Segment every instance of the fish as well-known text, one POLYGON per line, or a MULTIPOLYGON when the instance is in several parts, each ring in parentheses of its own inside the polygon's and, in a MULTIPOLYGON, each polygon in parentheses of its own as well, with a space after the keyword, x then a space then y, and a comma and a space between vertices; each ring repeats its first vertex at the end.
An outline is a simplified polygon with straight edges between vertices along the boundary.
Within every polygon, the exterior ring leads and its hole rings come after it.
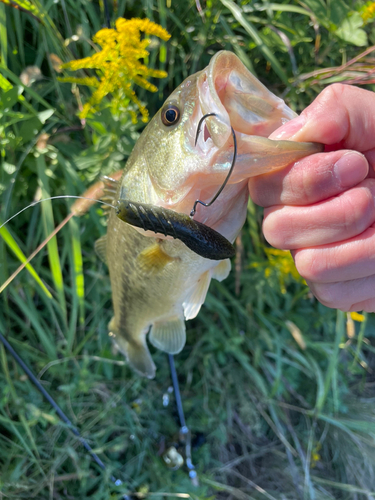
MULTIPOLYGON (((210 207, 198 205, 193 220, 215 231, 233 244, 245 221, 249 196, 248 181, 250 177, 281 169, 306 156, 323 150, 321 144, 271 140, 267 137, 280 126, 297 116, 282 100, 271 92, 252 74, 235 54, 227 51, 220 51, 212 57, 207 67, 184 80, 172 93, 146 127, 137 141, 119 180, 107 180, 105 200, 115 207, 127 200, 136 204, 173 212, 187 218, 196 200, 210 201, 225 180, 231 165, 234 153, 233 127, 237 144, 237 156, 233 171, 222 193, 210 207), (206 114, 211 114, 204 121, 201 132, 195 142, 199 120, 206 114)), ((164 232, 156 232, 124 222, 118 217, 119 209, 110 208, 107 231, 95 244, 96 253, 108 266, 111 284, 114 315, 108 326, 109 334, 132 368, 143 377, 154 378, 156 369, 148 348, 147 340, 156 348, 173 355, 182 351, 186 341, 185 321, 195 318, 204 302, 212 278, 222 282, 228 275, 232 266, 229 258, 216 260, 208 255, 200 255, 187 246, 182 240, 164 232)))

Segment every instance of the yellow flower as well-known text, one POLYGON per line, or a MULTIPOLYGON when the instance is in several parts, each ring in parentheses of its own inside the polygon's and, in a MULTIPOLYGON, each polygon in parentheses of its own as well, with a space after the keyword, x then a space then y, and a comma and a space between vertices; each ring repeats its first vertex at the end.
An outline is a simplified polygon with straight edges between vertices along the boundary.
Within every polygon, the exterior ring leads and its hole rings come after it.
POLYGON ((375 2, 368 2, 364 8, 362 9, 361 16, 364 21, 367 21, 371 19, 375 16, 375 2))
POLYGON ((359 322, 363 322, 365 320, 365 316, 364 315, 357 312, 353 312, 349 313, 351 318, 355 321, 359 322))
POLYGON ((289 251, 281 250, 264 246, 264 251, 267 257, 268 264, 257 262, 251 264, 251 267, 259 268, 260 267, 264 267, 264 274, 265 278, 269 278, 272 274, 278 276, 281 291, 284 295, 286 291, 285 281, 288 276, 292 276, 295 281, 306 284, 305 280, 300 276, 296 268, 292 257, 289 251))
POLYGON ((265 252, 269 261, 270 266, 265 269, 265 276, 268 277, 271 275, 272 270, 276 271, 279 277, 280 288, 282 293, 286 293, 285 282, 285 278, 289 275, 293 277, 295 281, 306 283, 303 279, 299 274, 296 268, 292 257, 289 251, 281 250, 273 248, 264 248, 265 252))
MULTIPOLYGON (((103 49, 92 56, 64 64, 63 68, 71 70, 88 69, 95 69, 99 78, 61 78, 60 81, 70 82, 90 86, 96 88, 88 102, 84 106, 80 114, 80 118, 85 118, 90 111, 95 111, 102 100, 109 93, 113 94, 112 109, 119 109, 120 106, 124 107, 129 100, 137 106, 144 122, 148 122, 148 110, 141 104, 132 88, 132 83, 156 93, 157 87, 148 81, 149 77, 162 78, 168 76, 165 71, 151 69, 139 60, 147 58, 150 53, 146 50, 150 42, 148 38, 141 39, 141 34, 154 35, 166 41, 170 38, 169 33, 162 27, 148 19, 142 19, 134 18, 130 20, 119 18, 116 22, 116 29, 103 28, 92 39, 103 49)), ((136 113, 130 110, 133 122, 137 121, 136 113)))

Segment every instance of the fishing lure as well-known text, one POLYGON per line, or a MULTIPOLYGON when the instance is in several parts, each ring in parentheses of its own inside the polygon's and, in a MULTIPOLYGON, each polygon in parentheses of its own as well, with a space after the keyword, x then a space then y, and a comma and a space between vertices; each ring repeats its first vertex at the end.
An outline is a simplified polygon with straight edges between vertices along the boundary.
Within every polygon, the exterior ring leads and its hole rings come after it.
POLYGON ((197 221, 194 221, 189 215, 178 213, 162 207, 120 199, 115 208, 117 216, 119 219, 131 225, 144 229, 170 236, 183 242, 192 251, 203 257, 214 260, 221 260, 233 257, 235 253, 233 245, 222 235, 213 229, 197 221))
MULTIPOLYGON (((235 254, 235 250, 232 244, 222 235, 208 226, 192 219, 195 214, 197 204, 199 203, 206 207, 211 206, 221 193, 226 185, 232 173, 235 164, 237 153, 237 145, 235 132, 231 126, 234 143, 234 153, 230 169, 226 178, 221 186, 210 202, 206 203, 200 200, 196 200, 189 216, 185 214, 177 213, 172 210, 149 204, 140 203, 122 199, 119 200, 115 208, 117 217, 121 220, 133 226, 170 236, 181 241, 191 250, 202 257, 214 260, 221 260, 233 257, 235 254)), ((195 144, 197 143, 198 137, 201 130, 201 125, 205 119, 211 116, 216 116, 216 113, 210 113, 203 116, 199 122, 196 135, 195 144)))

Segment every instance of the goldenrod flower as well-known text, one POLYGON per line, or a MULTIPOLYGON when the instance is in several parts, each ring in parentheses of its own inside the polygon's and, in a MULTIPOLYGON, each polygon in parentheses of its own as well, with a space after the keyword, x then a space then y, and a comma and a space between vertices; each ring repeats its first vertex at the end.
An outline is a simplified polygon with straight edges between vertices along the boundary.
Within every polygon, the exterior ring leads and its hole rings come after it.
POLYGON ((273 248, 265 248, 265 252, 268 258, 271 267, 267 267, 265 271, 265 275, 270 274, 272 268, 276 270, 279 276, 280 287, 283 294, 286 292, 285 285, 285 278, 289 275, 293 277, 295 281, 305 283, 305 281, 300 275, 297 270, 295 266, 294 261, 289 251, 281 250, 273 248))
MULTIPOLYGON (((292 257, 289 251, 281 250, 273 248, 265 247, 264 250, 268 259, 269 265, 265 267, 264 272, 265 277, 269 278, 272 274, 276 274, 279 280, 280 287, 282 294, 286 293, 285 281, 288 276, 292 276, 295 281, 306 284, 305 280, 300 276, 296 268, 292 257)), ((259 267, 259 263, 255 263, 251 267, 259 267)))
POLYGON ((364 315, 357 312, 350 312, 349 314, 351 318, 355 321, 359 322, 363 322, 365 320, 365 316, 364 315))
POLYGON ((364 8, 362 9, 361 16, 364 21, 367 21, 371 19, 375 16, 375 2, 368 2, 364 8))
MULTIPOLYGON (((148 77, 164 78, 168 74, 164 71, 151 69, 139 61, 144 59, 150 54, 146 49, 151 41, 147 38, 141 39, 141 33, 157 36, 166 42, 170 37, 169 33, 162 27, 148 19, 141 19, 135 18, 130 20, 119 18, 116 22, 116 29, 105 28, 96 33, 92 40, 103 49, 92 56, 64 64, 62 67, 70 70, 89 69, 96 69, 98 77, 78 78, 59 78, 60 81, 70 82, 90 86, 96 88, 90 100, 83 107, 80 117, 85 118, 91 110, 95 110, 104 97, 110 93, 113 93, 112 108, 117 109, 125 99, 130 99, 137 106, 142 116, 142 121, 148 122, 148 110, 141 104, 132 88, 134 83, 152 92, 157 92, 157 87, 148 81, 148 77)), ((135 112, 130 110, 133 122, 137 121, 135 112)))

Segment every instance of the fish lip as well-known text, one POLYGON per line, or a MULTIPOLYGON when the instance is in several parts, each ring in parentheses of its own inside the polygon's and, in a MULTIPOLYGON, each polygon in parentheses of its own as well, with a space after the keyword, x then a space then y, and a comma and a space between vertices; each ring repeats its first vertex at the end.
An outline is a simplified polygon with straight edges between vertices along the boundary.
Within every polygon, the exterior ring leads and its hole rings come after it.
POLYGON ((288 121, 298 116, 285 103, 282 99, 273 94, 254 76, 234 53, 227 51, 221 51, 213 56, 207 68, 200 73, 197 80, 197 84, 201 115, 199 118, 207 113, 216 113, 217 116, 207 120, 207 126, 214 145, 218 148, 222 148, 230 139, 232 126, 237 135, 252 135, 267 137, 275 130, 288 121))
POLYGON ((222 51, 214 56, 205 70, 201 72, 197 80, 198 95, 199 101, 199 114, 196 118, 199 120, 205 115, 213 112, 217 116, 212 116, 206 119, 199 137, 197 143, 202 151, 207 153, 212 147, 219 148, 223 147, 231 136, 231 125, 229 115, 219 96, 216 86, 216 62, 222 51))

